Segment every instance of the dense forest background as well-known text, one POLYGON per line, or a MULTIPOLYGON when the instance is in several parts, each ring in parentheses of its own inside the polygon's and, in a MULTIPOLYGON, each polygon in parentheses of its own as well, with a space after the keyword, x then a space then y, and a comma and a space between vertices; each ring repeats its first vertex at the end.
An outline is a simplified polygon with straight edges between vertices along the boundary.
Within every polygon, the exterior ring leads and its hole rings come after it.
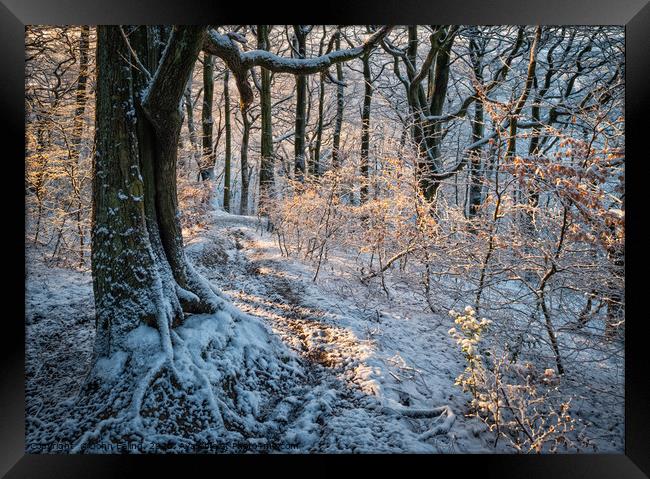
MULTIPOLYGON (((323 70, 318 60, 339 50, 357 48, 381 29, 367 26, 242 25, 217 28, 244 52, 268 51, 281 57, 313 60, 305 75, 255 66, 244 86, 239 72, 208 48, 199 54, 179 105, 182 121, 176 175, 183 239, 190 244, 214 226, 214 211, 253 217, 259 234, 268 236, 283 257, 309 265, 309 282, 341 283, 338 293, 363 303, 366 317, 379 316, 380 305, 409 308, 427 316, 431 330, 442 326, 468 367, 455 384, 474 400, 467 408, 498 434, 509 428, 515 450, 540 450, 569 441, 606 450, 621 448, 623 403, 625 153, 624 130, 624 34, 620 27, 512 26, 394 26, 375 47, 323 70), (580 433, 563 421, 572 397, 592 404, 580 433), (486 352, 493 364, 483 367, 486 352)), ((26 30, 26 241, 31 259, 45 267, 89 273, 91 261, 93 159, 96 155, 95 116, 97 28, 90 26, 29 26, 26 30)), ((145 27, 119 27, 128 50, 125 66, 150 75, 128 43, 145 27)))

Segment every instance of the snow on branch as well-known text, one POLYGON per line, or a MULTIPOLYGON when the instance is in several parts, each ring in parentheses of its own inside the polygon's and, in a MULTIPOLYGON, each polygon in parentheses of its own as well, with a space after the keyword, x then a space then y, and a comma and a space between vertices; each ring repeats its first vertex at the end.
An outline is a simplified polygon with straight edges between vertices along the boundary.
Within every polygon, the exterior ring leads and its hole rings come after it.
POLYGON ((214 30, 208 31, 203 46, 204 50, 223 59, 232 72, 236 79, 241 98, 241 107, 245 110, 253 101, 253 92, 248 82, 248 71, 255 66, 260 66, 277 73, 290 73, 296 75, 304 75, 322 72, 335 64, 351 60, 359 57, 379 44, 392 28, 392 26, 384 26, 368 38, 365 43, 357 47, 333 51, 317 57, 305 59, 281 57, 265 50, 254 50, 242 52, 236 42, 228 35, 221 34, 214 30))

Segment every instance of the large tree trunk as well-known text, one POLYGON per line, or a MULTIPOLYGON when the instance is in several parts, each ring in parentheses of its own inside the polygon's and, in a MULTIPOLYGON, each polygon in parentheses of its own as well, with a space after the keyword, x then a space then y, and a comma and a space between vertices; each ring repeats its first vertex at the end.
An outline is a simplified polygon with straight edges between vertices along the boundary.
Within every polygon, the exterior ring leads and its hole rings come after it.
MULTIPOLYGON (((155 191, 145 191, 145 184, 153 184, 153 152, 146 148, 152 133, 146 122, 137 122, 144 116, 138 105, 139 114, 135 115, 137 82, 132 69, 123 67, 124 58, 129 58, 129 52, 117 28, 99 26, 97 34, 96 151, 93 168, 92 267, 97 326, 95 352, 96 356, 108 356, 112 351, 120 348, 126 333, 143 323, 156 326, 160 315, 158 304, 164 294, 169 294, 170 313, 175 319, 182 314, 170 277, 171 270, 159 271, 163 264, 150 240, 150 233, 157 235, 155 208, 155 191), (149 232, 147 217, 154 222, 149 232), (156 292, 157 283, 163 287, 156 292)), ((136 36, 142 37, 141 31, 131 35, 131 44, 138 47, 136 36)), ((162 323, 170 324, 166 317, 162 323)))
POLYGON ((125 347, 124 340, 129 331, 143 324, 154 326, 159 330, 163 349, 171 351, 170 327, 183 321, 183 309, 192 312, 205 312, 218 310, 219 301, 206 282, 194 272, 185 257, 176 194, 176 172, 177 146, 181 124, 180 100, 202 41, 204 29, 199 27, 179 27, 174 29, 162 59, 158 62, 159 44, 155 37, 165 35, 158 27, 137 28, 128 32, 129 41, 140 63, 153 72, 159 63, 157 74, 151 81, 138 69, 126 66, 125 60, 132 56, 118 27, 100 26, 98 30, 97 66, 98 72, 96 107, 97 146, 94 160, 92 266, 97 319, 96 356, 104 356, 125 347))
MULTIPOLYGON (((172 355, 170 328, 184 320, 184 313, 208 313, 220 309, 223 303, 207 282, 194 271, 185 256, 177 199, 176 169, 178 144, 182 122, 181 101, 195 62, 206 38, 206 28, 201 26, 153 27, 127 28, 125 32, 118 26, 99 26, 98 30, 96 112, 96 152, 93 163, 92 268, 97 320, 96 356, 104 356, 128 346, 124 342, 128 332, 144 324, 158 328, 164 351, 172 355)), ((223 206, 229 211, 230 185, 230 109, 228 87, 229 74, 227 70, 224 79, 226 119, 226 168, 223 206)), ((370 39, 359 52, 350 49, 350 58, 372 48, 387 29, 370 39)), ((221 55, 233 61, 222 50, 221 55)))

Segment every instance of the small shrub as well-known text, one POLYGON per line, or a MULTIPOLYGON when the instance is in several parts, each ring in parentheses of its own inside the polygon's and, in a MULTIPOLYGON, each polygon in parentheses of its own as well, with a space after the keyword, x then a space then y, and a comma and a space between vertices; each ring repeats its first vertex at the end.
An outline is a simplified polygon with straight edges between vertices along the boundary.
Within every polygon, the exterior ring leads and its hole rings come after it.
POLYGON ((450 335, 460 347, 467 363, 466 369, 456 380, 456 385, 472 395, 469 416, 479 418, 495 436, 495 448, 500 438, 506 439, 509 446, 518 452, 527 453, 556 452, 561 447, 567 448, 573 445, 569 437, 575 426, 575 421, 569 413, 570 401, 561 399, 558 393, 559 380, 552 369, 548 368, 540 375, 530 363, 521 366, 508 360, 506 355, 497 355, 491 350, 479 355, 479 345, 491 322, 484 318, 478 319, 473 308, 468 305, 463 313, 449 311, 458 326, 449 330, 450 335))

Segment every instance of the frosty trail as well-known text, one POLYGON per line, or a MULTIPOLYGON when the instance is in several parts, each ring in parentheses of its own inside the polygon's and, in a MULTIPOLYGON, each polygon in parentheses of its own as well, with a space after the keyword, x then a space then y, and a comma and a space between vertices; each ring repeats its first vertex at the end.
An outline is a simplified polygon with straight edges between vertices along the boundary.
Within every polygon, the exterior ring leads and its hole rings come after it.
MULTIPOLYGON (((43 266, 36 260, 29 260, 27 292, 27 440, 29 452, 45 452, 53 448, 75 452, 113 452, 125 446, 137 452, 240 452, 244 451, 331 452, 448 452, 480 446, 453 431, 460 422, 454 411, 460 404, 448 405, 440 395, 427 397, 426 384, 419 373, 395 353, 389 339, 382 343, 378 319, 362 315, 353 298, 333 297, 311 281, 308 266, 281 257, 269 234, 261 232, 256 218, 216 213, 213 227, 188 241, 187 254, 199 272, 232 299, 233 306, 227 306, 215 315, 194 315, 172 333, 173 357, 167 357, 156 330, 143 325, 129 334, 129 349, 100 360, 92 372, 94 380, 83 386, 93 388, 92 394, 78 395, 90 367, 94 332, 91 274, 43 266)), ((450 393, 454 375, 446 374, 450 393)))
POLYGON ((421 311, 417 314, 405 307, 408 290, 389 302, 372 297, 382 294, 337 273, 333 267, 326 267, 314 284, 314 266, 282 256, 271 235, 264 231, 256 218, 213 212, 212 225, 187 240, 186 253, 196 269, 226 297, 223 309, 214 315, 193 315, 172 332, 171 352, 164 348, 157 330, 143 325, 130 333, 126 349, 101 360, 90 370, 94 333, 91 273, 45 266, 35 250, 28 251, 26 335, 27 452, 53 452, 52 448, 74 452, 368 452, 493 452, 491 436, 477 420, 464 418, 467 398, 453 383, 465 366, 444 324, 421 311))
MULTIPOLYGON (((91 371, 95 325, 91 273, 46 265, 38 248, 27 248, 26 318, 26 452, 320 452, 399 452, 444 453, 509 452, 503 440, 495 450, 493 434, 477 419, 465 417, 469 397, 453 384, 466 365, 449 333, 450 318, 423 310, 413 290, 398 282, 391 284, 390 298, 377 288, 359 281, 352 259, 335 252, 322 267, 317 282, 312 282, 316 265, 281 255, 272 235, 264 230, 257 218, 213 212, 209 228, 189 235, 185 249, 191 263, 223 297, 223 308, 215 315, 190 315, 182 326, 173 330, 171 347, 163 348, 157 330, 143 325, 130 333, 126 349, 98 361, 91 371)), ((606 407, 607 395, 588 395, 575 402, 575 413, 588 420, 601 452, 620 449, 620 414, 606 407)))

